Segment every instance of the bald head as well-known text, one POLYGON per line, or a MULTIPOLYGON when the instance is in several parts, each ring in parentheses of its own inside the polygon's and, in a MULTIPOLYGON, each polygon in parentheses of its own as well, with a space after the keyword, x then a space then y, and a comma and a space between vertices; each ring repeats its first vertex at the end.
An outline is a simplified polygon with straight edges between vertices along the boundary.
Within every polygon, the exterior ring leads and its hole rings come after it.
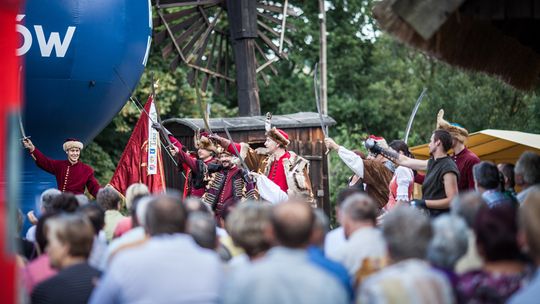
POLYGON ((187 217, 185 209, 181 203, 180 200, 174 197, 164 195, 159 197, 154 201, 148 204, 145 217, 145 228, 148 234, 152 236, 163 234, 184 233, 186 225, 186 217, 187 217))
POLYGON ((293 248, 301 248, 308 245, 314 221, 314 215, 310 206, 304 202, 290 201, 277 205, 273 210, 271 220, 276 240, 283 246, 293 248))

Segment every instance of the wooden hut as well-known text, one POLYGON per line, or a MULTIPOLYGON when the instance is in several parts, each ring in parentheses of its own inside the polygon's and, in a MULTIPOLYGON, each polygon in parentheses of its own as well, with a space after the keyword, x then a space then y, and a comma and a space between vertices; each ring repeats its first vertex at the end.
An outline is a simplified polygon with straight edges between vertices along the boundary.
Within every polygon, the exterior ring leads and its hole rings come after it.
POLYGON ((479 71, 494 76, 518 89, 525 90, 532 90, 538 87, 540 70, 540 1, 484 0, 382 0, 373 7, 373 15, 382 29, 403 42, 435 58, 466 70, 479 71))
MULTIPOLYGON (((272 125, 283 130, 288 133, 291 141, 289 148, 310 161, 310 175, 314 196, 317 201, 317 206, 329 214, 330 210, 327 156, 325 154, 324 138, 318 113, 302 112, 288 115, 276 115, 272 117, 272 125)), ((224 129, 224 121, 228 122, 228 129, 234 141, 249 143, 252 148, 262 147, 266 139, 265 135, 264 116, 254 116, 252 117, 216 118, 209 121, 210 127, 215 134, 226 137, 224 129)), ((194 151, 194 136, 196 131, 205 129, 204 120, 192 118, 172 118, 163 121, 163 125, 189 150, 194 151)), ((169 158, 164 158, 167 187, 179 190, 184 183, 184 177, 169 158)), ((331 126, 336 124, 335 120, 325 114, 323 118, 325 126, 331 126)))

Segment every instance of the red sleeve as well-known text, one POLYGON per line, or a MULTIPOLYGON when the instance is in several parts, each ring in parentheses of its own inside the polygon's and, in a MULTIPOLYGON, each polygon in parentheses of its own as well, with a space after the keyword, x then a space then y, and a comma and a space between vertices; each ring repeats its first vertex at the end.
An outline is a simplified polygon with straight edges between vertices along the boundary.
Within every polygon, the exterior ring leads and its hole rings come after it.
POLYGON ((94 171, 92 170, 91 169, 91 174, 86 184, 86 186, 90 194, 95 198, 97 197, 97 194, 100 188, 99 182, 97 180, 94 175, 94 171))
POLYGON ((424 181, 425 177, 425 175, 417 173, 414 177, 414 182, 419 184, 422 185, 424 181))
POLYGON ((231 142, 227 148, 227 151, 233 155, 237 155, 239 157, 241 156, 236 154, 236 153, 237 150, 239 154, 241 150, 241 148, 240 144, 233 142, 231 142), (235 152, 235 148, 233 148, 236 147, 236 151, 235 152), (232 146, 234 145, 234 147, 232 146))
POLYGON ((36 148, 30 154, 34 159, 36 163, 37 166, 45 171, 50 173, 52 174, 56 174, 57 163, 59 162, 59 161, 51 159, 46 156, 40 151, 36 148))
POLYGON ((174 146, 180 150, 182 150, 182 146, 183 147, 180 141, 179 141, 173 136, 169 134, 168 137, 171 142, 174 146))

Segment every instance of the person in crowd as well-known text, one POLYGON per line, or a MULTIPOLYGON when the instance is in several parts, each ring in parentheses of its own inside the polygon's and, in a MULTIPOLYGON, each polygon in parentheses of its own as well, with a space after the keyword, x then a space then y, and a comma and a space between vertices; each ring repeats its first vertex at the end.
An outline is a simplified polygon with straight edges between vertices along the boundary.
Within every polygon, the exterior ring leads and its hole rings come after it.
POLYGON ((504 180, 504 187, 503 192, 508 195, 510 195, 515 198, 517 195, 517 193, 515 189, 515 175, 514 171, 515 165, 507 163, 498 163, 497 167, 499 171, 503 176, 504 180))
POLYGON ((254 150, 246 143, 234 143, 229 140, 214 134, 211 139, 216 140, 226 151, 243 159, 250 170, 254 172, 257 185, 262 198, 272 203, 279 203, 289 198, 301 199, 310 203, 313 207, 317 207, 312 191, 312 187, 309 175, 309 161, 288 149, 290 142, 289 136, 285 131, 270 126, 271 122, 267 118, 266 125, 266 140, 264 144, 265 148, 254 150), (237 150, 240 155, 235 155, 237 150), (261 171, 263 174, 256 174, 261 171))
MULTIPOLYGON (((215 219, 209 213, 197 212, 192 212, 188 214, 187 227, 187 233, 192 236, 194 240, 200 247, 216 251, 218 247, 219 243, 217 238, 216 227, 215 219)), ((223 259, 225 257, 220 257, 223 259)))
MULTIPOLYGON (((53 197, 62 193, 61 191, 55 188, 51 188, 46 190, 42 193, 40 197, 39 208, 39 214, 42 215, 52 211, 52 201, 53 197)), ((26 235, 26 239, 32 242, 36 242, 36 227, 38 220, 33 210, 27 213, 27 217, 33 225, 28 229, 26 235)))
POLYGON ((433 268, 425 261, 427 249, 432 236, 432 230, 429 218, 419 211, 408 206, 398 206, 386 215, 382 227, 382 232, 386 243, 391 265, 369 277, 362 283, 356 303, 454 303, 454 296, 450 285, 445 276, 433 268))
POLYGON ((366 276, 376 271, 385 266, 386 260, 386 244, 380 231, 375 226, 378 213, 378 208, 375 202, 370 197, 365 194, 355 194, 348 197, 343 204, 342 210, 343 212, 342 219, 345 235, 347 239, 345 244, 336 255, 336 260, 345 266, 350 276, 358 283, 366 276))
POLYGON ((111 262, 110 266, 90 299, 91 304, 125 303, 218 303, 220 299, 220 288, 222 284, 222 274, 221 263, 216 253, 210 250, 198 246, 190 236, 186 234, 187 213, 179 197, 162 195, 147 205, 145 221, 145 231, 150 237, 147 241, 136 246, 132 246, 130 250, 121 251, 111 262))
POLYGON ((396 155, 396 162, 401 166, 409 167, 414 170, 418 170, 427 171, 422 188, 422 194, 423 196, 421 200, 414 200, 410 202, 415 207, 428 210, 431 216, 436 216, 449 211, 450 203, 453 198, 458 192, 458 184, 459 172, 455 162, 447 154, 452 144, 452 138, 449 132, 442 130, 435 130, 432 135, 429 145, 430 159, 426 160, 413 159, 404 155, 396 155))
POLYGON ((78 212, 87 217, 90 221, 94 230, 94 239, 92 247, 91 253, 88 259, 88 263, 93 267, 99 269, 101 265, 101 262, 105 255, 107 250, 107 243, 106 238, 100 238, 100 233, 105 225, 105 213, 103 209, 97 203, 93 202, 86 205, 79 207, 78 212))
POLYGON ((51 208, 53 212, 57 212, 74 213, 78 208, 79 207, 78 202, 75 196, 71 193, 62 193, 58 195, 57 195, 52 198, 51 204, 51 208))
POLYGON ((48 244, 46 228, 46 221, 57 214, 53 212, 47 212, 40 217, 36 226, 36 245, 38 250, 38 254, 37 258, 33 260, 25 266, 21 273, 22 283, 23 287, 29 296, 36 285, 45 280, 51 277, 57 273, 57 270, 51 267, 49 256, 45 251, 48 244))
POLYGON ((340 226, 334 229, 327 233, 325 238, 324 245, 324 250, 325 256, 331 259, 336 260, 337 258, 337 254, 342 246, 346 243, 346 238, 343 226, 342 215, 343 214, 342 209, 343 203, 349 196, 360 193, 364 193, 363 189, 360 189, 356 187, 349 187, 343 189, 339 192, 336 200, 335 209, 336 219, 340 226))
POLYGON ((537 303, 540 298, 540 245, 540 186, 533 186, 530 191, 530 192, 519 211, 519 217, 520 235, 524 242, 529 255, 536 266, 537 270, 529 284, 513 295, 510 299, 508 303, 513 304, 528 304, 537 303))
POLYGON ((473 229, 477 213, 481 208, 488 207, 478 192, 470 192, 466 192, 459 195, 454 198, 451 203, 451 214, 462 218, 467 225, 467 233, 466 233, 468 241, 467 251, 457 262, 455 266, 455 272, 458 274, 462 274, 466 272, 479 269, 483 266, 483 262, 478 252, 476 237, 473 229))
POLYGON ((121 197, 115 189, 111 187, 107 187, 102 189, 98 192, 96 200, 99 205, 105 210, 105 225, 104 229, 108 243, 113 239, 115 229, 117 225, 121 220, 125 218, 119 211, 120 207, 121 197))
POLYGON ((352 287, 351 280, 346 268, 339 263, 325 257, 323 250, 325 237, 329 229, 329 220, 322 209, 313 209, 314 219, 313 229, 310 240, 310 245, 308 248, 308 254, 310 261, 335 277, 343 286, 348 292, 350 299, 352 300, 354 296, 354 292, 352 287))
POLYGON ((309 243, 314 221, 314 215, 309 205, 304 201, 289 201, 274 206, 272 210, 271 223, 266 232, 272 238, 277 245, 270 250, 265 257, 254 263, 249 267, 241 270, 225 290, 224 303, 314 303, 348 303, 349 299, 346 289, 331 274, 310 262, 306 249, 309 243))
POLYGON ((17 208, 17 227, 14 237, 17 244, 17 253, 23 263, 34 259, 38 255, 36 246, 30 241, 25 238, 21 237, 24 220, 24 216, 21 210, 17 208))
MULTIPOLYGON (((381 209, 387 204, 389 197, 389 185, 395 170, 395 165, 381 154, 376 154, 370 153, 366 160, 362 159, 359 155, 339 145, 331 138, 325 138, 325 144, 328 149, 333 151, 337 151, 339 157, 354 173, 358 180, 357 183, 366 185, 365 190, 376 202, 381 209)), ((388 146, 384 138, 370 135, 370 139, 377 143, 381 148, 388 149, 388 146)))
POLYGON ((457 283, 458 279, 454 269, 457 262, 467 251, 468 239, 467 233, 468 229, 467 225, 461 217, 449 214, 445 214, 433 220, 432 225, 433 237, 428 247, 427 256, 428 261, 437 269, 445 274, 453 289, 454 289, 457 283))
POLYGON ((516 184, 522 189, 520 193, 517 194, 517 199, 520 204, 525 200, 528 193, 530 187, 534 185, 540 184, 540 155, 537 154, 531 151, 526 151, 521 155, 516 164, 515 169, 515 174, 516 184))
POLYGON ((77 214, 63 214, 49 219, 46 224, 47 228, 47 237, 48 241, 47 250, 51 265, 55 268, 59 270, 58 274, 42 282, 35 287, 31 295, 32 303, 87 303, 98 279, 100 278, 101 272, 89 265, 87 261, 91 251, 94 238, 94 230, 89 220, 84 216, 77 214))
POLYGON ((509 196, 501 192, 503 185, 503 179, 498 170, 495 164, 487 161, 483 161, 473 166, 473 176, 476 190, 481 194, 483 199, 489 207, 493 207, 502 204, 514 205, 514 200, 512 196, 509 196))
POLYGON ((23 143, 24 147, 27 149, 39 168, 40 168, 56 177, 57 185, 58 189, 64 192, 70 192, 74 194, 84 194, 86 188, 91 195, 96 196, 100 186, 94 175, 94 170, 89 166, 80 161, 80 154, 83 148, 83 143, 73 138, 66 139, 63 145, 63 149, 67 155, 67 160, 54 160, 47 157, 38 149, 37 149, 29 138, 24 138, 23 143))
MULTIPOLYGON (((137 197, 148 195, 150 194, 148 187, 144 184, 140 183, 135 183, 131 185, 126 189, 125 206, 129 213, 132 213, 133 200, 137 197)), ((132 220, 132 216, 121 219, 117 224, 114 233, 115 238, 119 237, 131 229, 132 229, 133 225, 132 220)))
POLYGON ((90 201, 88 197, 84 194, 76 194, 75 197, 78 203, 78 206, 82 206, 87 205, 90 201))
POLYGON ((252 262, 256 261, 265 256, 266 252, 272 247, 269 238, 264 234, 265 230, 270 224, 271 208, 268 203, 254 202, 248 202, 242 204, 231 212, 226 221, 226 228, 235 245, 243 249, 244 253, 233 258, 229 264, 234 269, 239 268, 252 262))
POLYGON ((517 209, 508 205, 500 205, 492 208, 484 207, 479 210, 474 225, 474 229, 477 239, 478 250, 484 261, 483 269, 467 272, 459 277, 457 288, 460 303, 504 303, 517 291, 523 286, 528 274, 517 240, 517 209))
MULTIPOLYGON (((384 211, 387 212, 399 204, 406 204, 413 199, 414 181, 414 172, 409 168, 402 166, 398 166, 395 170, 392 178, 389 184, 389 194, 388 203, 384 207, 384 211)), ((415 158, 410 151, 408 145, 402 140, 393 140, 389 145, 391 149, 410 158, 415 158)))

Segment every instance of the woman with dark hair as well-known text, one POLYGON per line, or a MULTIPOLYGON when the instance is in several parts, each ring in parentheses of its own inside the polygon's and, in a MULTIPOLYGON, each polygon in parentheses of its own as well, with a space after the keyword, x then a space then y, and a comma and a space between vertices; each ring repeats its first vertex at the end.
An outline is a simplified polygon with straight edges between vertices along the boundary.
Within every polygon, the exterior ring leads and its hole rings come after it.
MULTIPOLYGON (((388 202, 383 208, 386 212, 391 210, 398 204, 407 204, 412 198, 414 183, 414 173, 412 169, 402 166, 398 166, 395 170, 392 178, 389 184, 389 193, 388 202)), ((392 149, 402 155, 404 155, 410 158, 414 158, 410 152, 407 144, 401 140, 393 140, 389 145, 392 149)))
POLYGON ((478 250, 484 261, 483 269, 467 272, 458 279, 457 292, 461 303, 505 303, 509 297, 521 288, 529 273, 519 248, 516 236, 518 231, 516 216, 516 208, 503 203, 492 208, 484 207, 478 212, 473 226, 478 250))

